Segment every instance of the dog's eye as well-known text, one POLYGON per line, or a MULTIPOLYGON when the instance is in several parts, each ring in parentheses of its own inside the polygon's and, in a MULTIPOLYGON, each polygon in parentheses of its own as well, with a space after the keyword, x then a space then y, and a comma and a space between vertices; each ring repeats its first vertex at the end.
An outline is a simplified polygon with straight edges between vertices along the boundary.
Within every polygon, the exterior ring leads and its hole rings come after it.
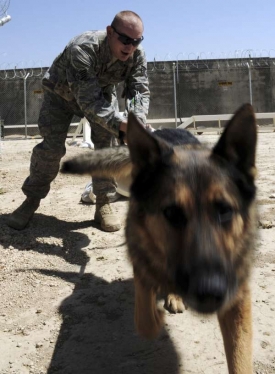
POLYGON ((222 224, 227 223, 232 220, 233 215, 234 211, 231 205, 230 205, 226 202, 220 201, 215 203, 219 221, 222 224))
POLYGON ((187 219, 185 214, 182 208, 178 206, 174 205, 167 207, 163 210, 163 213, 168 222, 175 227, 179 227, 185 224, 186 224, 187 219))

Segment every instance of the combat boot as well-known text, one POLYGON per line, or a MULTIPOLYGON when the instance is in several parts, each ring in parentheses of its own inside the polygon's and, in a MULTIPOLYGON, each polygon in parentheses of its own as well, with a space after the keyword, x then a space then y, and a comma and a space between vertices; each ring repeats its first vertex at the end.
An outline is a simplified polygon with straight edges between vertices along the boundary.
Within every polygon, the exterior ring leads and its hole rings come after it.
POLYGON ((34 212, 38 209, 40 203, 40 199, 31 197, 27 197, 25 201, 12 213, 8 219, 7 224, 9 226, 14 229, 21 230, 25 228, 33 216, 34 212))
POLYGON ((97 197, 96 206, 95 216, 94 217, 95 221, 101 225, 101 229, 104 231, 111 232, 117 231, 121 228, 121 224, 120 220, 108 201, 108 199, 100 199, 98 195, 97 197))

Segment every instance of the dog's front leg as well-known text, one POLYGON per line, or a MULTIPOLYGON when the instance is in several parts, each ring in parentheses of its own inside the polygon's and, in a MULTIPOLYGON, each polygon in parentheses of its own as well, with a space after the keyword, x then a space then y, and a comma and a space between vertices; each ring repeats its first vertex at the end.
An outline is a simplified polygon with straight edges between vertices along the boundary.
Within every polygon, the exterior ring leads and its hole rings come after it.
POLYGON ((230 374, 253 374, 252 349, 252 327, 251 304, 251 298, 249 286, 245 284, 237 300, 231 308, 223 313, 219 314, 218 317, 223 337, 227 360, 228 368, 230 374))
POLYGON ((146 338, 151 339, 155 338, 159 333, 163 325, 163 312, 157 309, 156 300, 156 292, 151 289, 146 288, 142 283, 137 275, 134 275, 135 291, 135 324, 137 332, 142 336, 146 338))

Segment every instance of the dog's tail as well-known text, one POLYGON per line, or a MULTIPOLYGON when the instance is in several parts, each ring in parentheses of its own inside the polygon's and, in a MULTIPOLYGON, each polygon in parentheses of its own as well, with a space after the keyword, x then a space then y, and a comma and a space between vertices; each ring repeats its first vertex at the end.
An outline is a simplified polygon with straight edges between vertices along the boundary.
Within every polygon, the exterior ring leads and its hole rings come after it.
POLYGON ((129 151, 128 147, 116 147, 112 148, 107 148, 89 152, 89 153, 77 156, 67 161, 63 162, 60 171, 61 173, 72 174, 80 174, 78 175, 88 174, 92 176, 103 177, 114 177, 112 178, 126 177, 130 175, 132 168, 132 164, 130 158, 129 151))

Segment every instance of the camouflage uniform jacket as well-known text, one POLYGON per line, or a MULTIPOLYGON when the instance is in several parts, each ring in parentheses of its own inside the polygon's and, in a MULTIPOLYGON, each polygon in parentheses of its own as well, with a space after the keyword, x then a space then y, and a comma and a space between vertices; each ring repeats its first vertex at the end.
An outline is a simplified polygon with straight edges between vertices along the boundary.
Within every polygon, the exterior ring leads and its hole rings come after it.
POLYGON ((112 57, 107 38, 106 31, 88 31, 72 39, 61 54, 57 57, 43 79, 43 88, 54 92, 62 97, 67 101, 76 101, 84 115, 91 123, 95 122, 101 125, 117 135, 118 131, 119 125, 123 118, 112 103, 112 96, 116 95, 115 90, 115 85, 124 81, 124 93, 126 101, 126 109, 134 111, 144 124, 148 113, 150 94, 147 73, 147 64, 145 54, 143 49, 140 45, 128 60, 124 62, 112 57))

